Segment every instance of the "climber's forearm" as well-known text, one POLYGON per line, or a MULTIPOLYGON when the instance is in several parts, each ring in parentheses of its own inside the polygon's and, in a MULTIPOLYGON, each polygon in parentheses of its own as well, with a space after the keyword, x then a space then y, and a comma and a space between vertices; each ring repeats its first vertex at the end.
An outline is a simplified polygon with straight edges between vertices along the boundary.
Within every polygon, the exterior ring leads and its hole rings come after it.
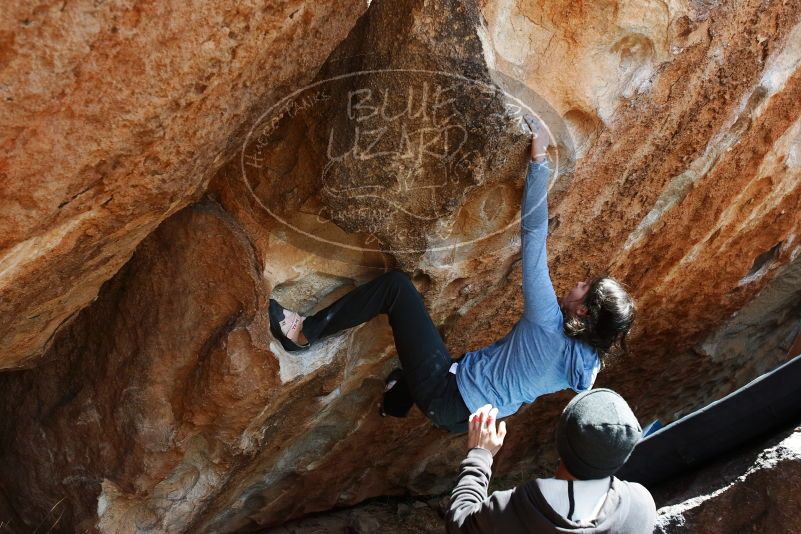
POLYGON ((522 285, 524 300, 524 317, 531 321, 549 325, 558 318, 559 312, 558 302, 549 275, 547 259, 546 244, 548 225, 547 184, 549 173, 548 165, 531 161, 530 165, 522 207, 521 234, 521 249, 523 276, 522 285))
POLYGON ((530 236, 544 240, 547 235, 548 207, 547 200, 547 186, 550 173, 550 167, 547 161, 541 162, 531 160, 527 166, 527 173, 521 205, 521 231, 524 240, 530 236))

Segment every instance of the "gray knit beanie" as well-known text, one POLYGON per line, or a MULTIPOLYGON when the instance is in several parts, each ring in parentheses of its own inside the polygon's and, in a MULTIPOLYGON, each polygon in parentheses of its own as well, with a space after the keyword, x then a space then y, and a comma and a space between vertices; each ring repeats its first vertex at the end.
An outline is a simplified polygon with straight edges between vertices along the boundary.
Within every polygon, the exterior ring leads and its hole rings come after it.
POLYGON ((641 436, 642 429, 630 407, 620 395, 609 389, 599 388, 583 392, 572 399, 565 408, 560 418, 556 431, 557 449, 566 468, 575 478, 584 480, 604 478, 613 474, 625 463, 641 436))

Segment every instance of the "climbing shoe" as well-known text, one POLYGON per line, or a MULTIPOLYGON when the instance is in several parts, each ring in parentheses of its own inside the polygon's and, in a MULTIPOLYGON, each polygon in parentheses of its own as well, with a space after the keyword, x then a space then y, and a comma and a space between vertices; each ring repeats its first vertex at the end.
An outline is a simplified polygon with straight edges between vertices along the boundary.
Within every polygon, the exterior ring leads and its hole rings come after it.
POLYGON ((308 342, 304 345, 300 345, 290 338, 297 339, 304 317, 297 313, 283 308, 275 299, 269 299, 269 305, 268 312, 270 323, 270 330, 273 335, 281 344, 284 349, 291 352, 306 349, 311 345, 308 342))
POLYGON ((406 417, 414 403, 409 390, 408 385, 401 369, 395 369, 387 378, 385 382, 385 388, 382 405, 380 411, 380 416, 406 417))

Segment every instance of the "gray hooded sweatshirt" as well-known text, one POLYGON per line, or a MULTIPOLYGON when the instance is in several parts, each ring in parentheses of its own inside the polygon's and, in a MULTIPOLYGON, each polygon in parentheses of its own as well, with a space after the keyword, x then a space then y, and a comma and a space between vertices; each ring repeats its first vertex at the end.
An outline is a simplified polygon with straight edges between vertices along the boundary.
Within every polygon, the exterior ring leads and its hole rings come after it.
POLYGON ((452 492, 446 527, 448 533, 494 533, 513 534, 522 533, 639 534, 652 534, 656 520, 656 507, 649 491, 639 484, 626 482, 613 477, 606 499, 598 515, 590 524, 571 521, 554 511, 541 492, 535 480, 511 490, 494 492, 488 498, 487 491, 491 475, 492 455, 484 449, 476 448, 471 450, 461 465, 461 471, 456 486, 452 492))

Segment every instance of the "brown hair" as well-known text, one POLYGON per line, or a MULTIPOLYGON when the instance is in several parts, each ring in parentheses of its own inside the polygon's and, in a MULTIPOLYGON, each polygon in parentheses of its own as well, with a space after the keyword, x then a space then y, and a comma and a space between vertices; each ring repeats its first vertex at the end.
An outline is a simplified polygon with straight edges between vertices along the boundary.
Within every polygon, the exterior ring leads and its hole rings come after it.
POLYGON ((602 360, 611 353, 619 351, 627 353, 628 349, 626 341, 636 314, 636 307, 634 301, 622 285, 608 275, 593 279, 584 300, 584 304, 587 309, 587 314, 582 316, 574 315, 563 308, 563 314, 565 318, 564 331, 566 335, 583 341, 595 348, 602 360))

